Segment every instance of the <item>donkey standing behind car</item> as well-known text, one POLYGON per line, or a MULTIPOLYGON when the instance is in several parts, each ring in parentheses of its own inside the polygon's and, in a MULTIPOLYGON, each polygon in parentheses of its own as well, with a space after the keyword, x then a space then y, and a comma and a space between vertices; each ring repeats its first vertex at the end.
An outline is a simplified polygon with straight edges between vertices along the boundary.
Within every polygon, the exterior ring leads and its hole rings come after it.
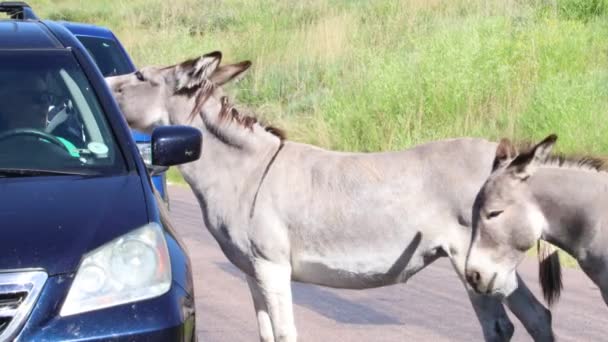
MULTIPOLYGON (((149 133, 155 125, 192 125, 202 130, 204 139, 201 159, 178 167, 198 199, 206 226, 230 261, 246 274, 256 313, 261 341, 296 341, 290 281, 297 281, 339 288, 362 289, 401 283, 442 255, 449 257, 464 285, 464 263, 470 241, 471 209, 476 194, 490 170, 485 167, 493 159, 496 143, 478 139, 453 139, 430 143, 400 152, 372 153, 336 152, 285 140, 279 130, 261 125, 255 118, 240 114, 223 95, 221 86, 242 74, 251 65, 248 61, 219 67, 222 53, 215 52, 168 67, 145 67, 132 74, 106 78, 130 126, 149 133)), ((521 280, 518 290, 507 299, 507 304, 536 340, 553 340, 550 312, 537 300, 521 280)), ((486 340, 509 340, 513 333, 513 327, 499 299, 475 294, 469 289, 469 296, 482 327, 486 340)))
MULTIPOLYGON (((507 294, 517 287, 515 272, 517 265, 524 259, 526 251, 541 239, 561 248, 576 258, 582 269, 600 289, 604 300, 608 305, 608 210, 608 167, 606 160, 593 157, 567 157, 551 155, 551 150, 556 140, 557 135, 550 135, 531 149, 518 154, 513 144, 504 138, 497 148, 494 169, 479 194, 474 213, 474 238, 467 261, 467 278, 472 287, 481 293, 492 294, 500 293, 507 294)), ((559 298, 561 287, 561 275, 558 253, 554 252, 549 260, 540 265, 541 284, 547 301, 550 305, 559 298)))

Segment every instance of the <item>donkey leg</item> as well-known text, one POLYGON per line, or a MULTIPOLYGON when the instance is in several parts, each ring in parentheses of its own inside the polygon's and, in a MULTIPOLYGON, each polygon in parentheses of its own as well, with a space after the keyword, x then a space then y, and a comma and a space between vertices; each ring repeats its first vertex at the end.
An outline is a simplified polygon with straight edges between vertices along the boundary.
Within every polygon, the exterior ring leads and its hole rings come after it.
POLYGON ((608 267, 604 266, 600 271, 596 273, 595 277, 590 279, 598 286, 598 287, 601 293, 603 299, 606 305, 608 305, 608 267), (598 278, 597 280, 593 278, 598 278))
POLYGON ((452 249, 449 258, 455 271, 465 288, 469 297, 471 303, 482 329, 483 335, 485 341, 509 341, 514 333, 514 327, 506 312, 502 303, 499 299, 493 297, 477 294, 474 290, 469 287, 467 282, 464 277, 465 261, 464 254, 456 253, 456 249, 452 249))
POLYGON ((606 305, 608 305, 608 287, 604 286, 600 288, 602 297, 606 305))
POLYGON ((247 281, 252 297, 257 319, 259 333, 261 342, 274 342, 274 337, 272 327, 272 325, 266 304, 262 292, 255 279, 247 275, 247 281))
POLYGON ((514 333, 514 327, 506 313, 501 301, 495 298, 478 294, 471 290, 467 289, 468 295, 477 317, 481 325, 485 341, 509 341, 514 333))
POLYGON ((254 262, 255 279, 253 279, 266 306, 269 315, 275 341, 280 342, 292 342, 297 340, 297 336, 293 314, 291 288, 291 266, 288 264, 280 264, 257 258, 254 262))
POLYGON ((457 253, 457 249, 446 249, 451 251, 449 258, 455 271, 465 288, 482 329, 485 341, 509 341, 514 333, 514 326, 508 316, 501 301, 493 297, 477 294, 474 290, 470 288, 464 276, 465 262, 466 253, 457 253))
POLYGON ((528 332, 535 341, 554 341, 555 339, 552 327, 552 319, 551 312, 542 305, 531 292, 517 273, 518 285, 516 290, 505 300, 508 307, 522 323, 528 332))
POLYGON ((604 259, 589 258, 586 260, 577 260, 580 266, 583 271, 589 278, 598 288, 606 305, 608 305, 608 265, 604 265, 604 259))

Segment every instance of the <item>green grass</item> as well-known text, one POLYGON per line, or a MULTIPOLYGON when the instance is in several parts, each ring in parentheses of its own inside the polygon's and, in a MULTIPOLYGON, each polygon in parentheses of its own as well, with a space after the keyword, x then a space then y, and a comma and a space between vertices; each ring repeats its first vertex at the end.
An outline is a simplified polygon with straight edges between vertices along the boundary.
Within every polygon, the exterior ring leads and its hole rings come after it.
MULTIPOLYGON (((558 249, 558 253, 560 258, 560 263, 562 267, 569 268, 579 268, 579 265, 576 259, 566 252, 560 249, 558 249)), ((536 247, 534 247, 529 250, 528 249, 527 255, 528 257, 536 259, 538 255, 538 253, 536 247)))
MULTIPOLYGON (((557 151, 608 154, 608 0, 532 0, 528 1, 446 0, 373 1, 329 0, 288 1, 270 0, 176 0, 172 2, 161 0, 104 1, 99 0, 30 0, 40 17, 95 23, 110 27, 126 46, 137 65, 168 65, 214 50, 222 50, 225 61, 251 60, 253 64, 248 76, 229 89, 238 103, 256 111, 261 119, 286 130, 290 139, 339 150, 371 151, 403 149, 429 140, 460 136, 477 136, 495 139, 504 137, 539 140, 551 133, 559 134, 557 151)), ((173 168, 169 173, 169 182, 184 182, 173 168)))
POLYGON ((568 268, 578 268, 579 266, 577 260, 564 251, 560 250, 559 252, 560 258, 560 264, 565 267, 568 268))
POLYGON ((173 168, 170 168, 166 174, 167 176, 167 182, 170 184, 184 186, 187 184, 186 183, 181 175, 177 169, 172 167, 173 168))
POLYGON ((340 150, 372 151, 402 149, 428 140, 457 136, 481 136, 494 139, 504 136, 539 140, 553 131, 559 135, 558 151, 608 152, 608 119, 608 0, 499 1, 473 0, 441 1, 437 0, 385 1, 312 0, 305 1, 235 0, 178 0, 171 3, 159 0, 108 1, 94 0, 33 0, 32 4, 41 17, 97 23, 111 28, 125 44, 138 66, 150 64, 167 65, 214 50, 223 50, 225 61, 252 60, 254 64, 248 77, 229 89, 239 103, 253 109, 266 121, 286 129, 291 139, 340 150))

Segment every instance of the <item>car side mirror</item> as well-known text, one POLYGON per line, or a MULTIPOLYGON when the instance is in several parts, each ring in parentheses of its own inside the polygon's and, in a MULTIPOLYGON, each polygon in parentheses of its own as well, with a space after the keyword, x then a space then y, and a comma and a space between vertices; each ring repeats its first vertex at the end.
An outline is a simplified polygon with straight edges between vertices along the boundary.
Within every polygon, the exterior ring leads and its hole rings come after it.
POLYGON ((188 126, 163 126, 153 129, 151 140, 151 165, 148 166, 148 170, 152 173, 158 174, 164 171, 170 166, 182 164, 194 161, 199 159, 202 147, 202 135, 199 129, 188 126))

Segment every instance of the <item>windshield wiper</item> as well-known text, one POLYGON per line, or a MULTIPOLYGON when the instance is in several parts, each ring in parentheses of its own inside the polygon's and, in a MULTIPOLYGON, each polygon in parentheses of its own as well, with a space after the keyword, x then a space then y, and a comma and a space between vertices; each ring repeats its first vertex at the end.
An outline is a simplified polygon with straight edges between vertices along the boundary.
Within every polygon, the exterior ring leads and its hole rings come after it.
POLYGON ((65 170, 51 170, 47 169, 25 168, 0 168, 0 178, 7 177, 21 177, 44 176, 56 176, 65 175, 88 176, 96 176, 100 174, 98 173, 89 171, 65 170))

